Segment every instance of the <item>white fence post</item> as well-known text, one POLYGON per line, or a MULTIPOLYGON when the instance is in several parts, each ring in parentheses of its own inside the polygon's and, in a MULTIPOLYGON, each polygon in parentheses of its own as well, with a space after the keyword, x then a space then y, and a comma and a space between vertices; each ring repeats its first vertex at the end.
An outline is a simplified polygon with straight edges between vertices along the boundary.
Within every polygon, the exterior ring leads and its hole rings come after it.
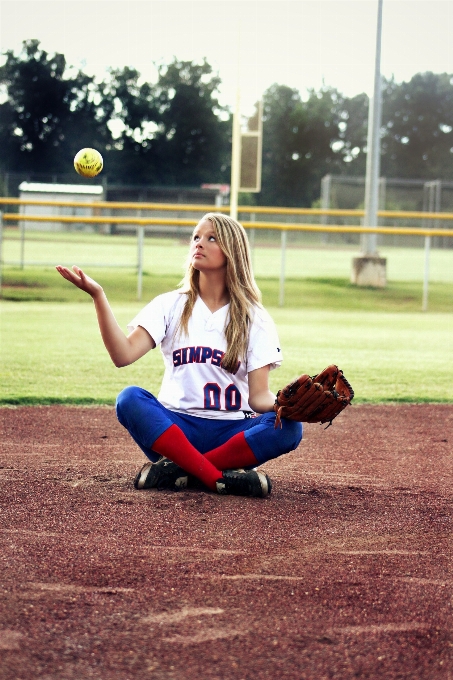
POLYGON ((287 230, 281 230, 281 261, 280 282, 279 301, 279 305, 281 308, 284 304, 284 298, 285 276, 286 250, 287 234, 287 230))
POLYGON ((25 221, 21 221, 20 224, 20 268, 24 270, 24 264, 25 256, 24 252, 25 246, 25 221))
MULTIPOLYGON (((249 231, 249 243, 251 252, 252 268, 254 271, 255 267, 255 228, 251 228, 249 231)), ((251 223, 256 221, 256 214, 251 212, 250 219, 251 223)))
POLYGON ((2 282, 3 262, 2 252, 3 240, 3 213, 4 212, 0 211, 0 298, 2 298, 2 282))
POLYGON ((430 248, 431 238, 428 234, 425 238, 425 248, 424 255, 425 253, 424 264, 424 275, 423 292, 422 311, 426 312, 428 308, 429 268, 430 248))
MULTIPOLYGON (((331 197, 332 181, 332 174, 327 174, 322 178, 321 183, 321 208, 325 210, 330 208, 331 197)), ((327 243, 329 239, 329 235, 328 232, 322 232, 321 237, 322 243, 327 243)), ((323 214, 321 217, 320 223, 324 225, 328 225, 328 215, 323 214)))
POLYGON ((143 268, 143 257, 144 235, 144 226, 138 226, 137 229, 137 299, 141 301, 142 295, 142 290, 143 268))

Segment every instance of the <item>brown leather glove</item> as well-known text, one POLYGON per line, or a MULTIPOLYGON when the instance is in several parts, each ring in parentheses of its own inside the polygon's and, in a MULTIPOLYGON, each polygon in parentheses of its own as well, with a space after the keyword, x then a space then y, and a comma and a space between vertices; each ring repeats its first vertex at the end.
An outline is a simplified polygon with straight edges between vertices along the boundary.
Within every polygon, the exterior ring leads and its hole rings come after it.
POLYGON ((274 408, 276 415, 275 427, 281 426, 281 418, 311 423, 319 422, 331 424, 334 418, 350 403, 354 396, 354 391, 341 370, 335 365, 330 365, 319 374, 311 377, 305 374, 282 389, 278 391, 274 408))

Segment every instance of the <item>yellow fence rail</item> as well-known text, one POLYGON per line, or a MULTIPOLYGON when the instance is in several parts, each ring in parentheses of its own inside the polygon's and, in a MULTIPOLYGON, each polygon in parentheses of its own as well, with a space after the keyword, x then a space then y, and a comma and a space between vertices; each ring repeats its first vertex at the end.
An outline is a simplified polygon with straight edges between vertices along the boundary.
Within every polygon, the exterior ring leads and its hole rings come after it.
MULTIPOLYGON (((453 237, 453 229, 398 227, 368 227, 356 225, 318 225, 314 224, 247 221, 242 221, 243 228, 283 231, 318 232, 341 233, 375 233, 391 235, 438 236, 453 237)), ((138 226, 144 227, 149 226, 196 226, 197 220, 192 219, 170 218, 155 218, 106 216, 28 215, 13 213, 3 213, 3 221, 21 221, 90 224, 112 224, 138 226)))
MULTIPOLYGON (((22 199, 7 197, 0 197, 0 206, 24 205, 89 208, 101 210, 149 210, 166 212, 200 212, 204 213, 213 211, 226 213, 230 213, 230 206, 226 205, 218 207, 213 205, 195 204, 175 204, 165 203, 97 201, 82 203, 78 201, 47 201, 32 199, 22 199)), ((295 208, 263 206, 238 206, 238 212, 242 214, 297 215, 318 216, 361 217, 365 214, 364 210, 352 209, 295 208)), ((445 212, 433 212, 386 210, 380 210, 377 215, 382 218, 399 219, 453 220, 453 213, 445 212)))
MULTIPOLYGON (((441 228, 380 226, 372 227, 356 225, 337 225, 254 221, 242 221, 244 228, 253 230, 258 229, 281 231, 281 266, 279 303, 283 307, 284 299, 286 237, 288 232, 342 233, 399 235, 425 237, 425 263, 422 310, 427 310, 429 267, 429 256, 431 236, 453 237, 453 229, 441 228)), ((147 226, 195 226, 197 220, 193 219, 176 218, 103 215, 31 215, 23 213, 0 213, 0 289, 1 291, 2 247, 2 226, 4 221, 20 223, 22 244, 21 263, 24 267, 23 255, 24 227, 25 222, 44 222, 88 224, 110 224, 135 226, 137 230, 138 253, 137 258, 137 272, 138 276, 137 295, 141 300, 142 289, 144 234, 147 226)), ((216 207, 203 205, 117 202, 97 202, 85 203, 70 201, 44 201, 9 198, 0 198, 0 205, 27 205, 90 208, 104 210, 122 209, 172 211, 208 212, 214 210, 229 213, 229 206, 216 207)), ((238 209, 240 213, 261 214, 328 216, 346 216, 363 217, 364 211, 359 210, 347 210, 243 206, 238 209)), ((453 220, 453 213, 433 213, 409 211, 379 211, 379 216, 384 218, 436 220, 453 220)))

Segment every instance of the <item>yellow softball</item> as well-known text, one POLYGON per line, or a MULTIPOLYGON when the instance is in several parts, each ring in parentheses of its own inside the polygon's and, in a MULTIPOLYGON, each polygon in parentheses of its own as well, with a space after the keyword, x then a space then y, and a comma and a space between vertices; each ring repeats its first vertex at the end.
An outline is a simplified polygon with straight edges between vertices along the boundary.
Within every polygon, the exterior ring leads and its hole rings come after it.
POLYGON ((96 176, 103 170, 103 160, 101 155, 97 150, 90 148, 82 148, 76 155, 74 159, 74 166, 77 173, 85 177, 89 177, 91 178, 96 176))

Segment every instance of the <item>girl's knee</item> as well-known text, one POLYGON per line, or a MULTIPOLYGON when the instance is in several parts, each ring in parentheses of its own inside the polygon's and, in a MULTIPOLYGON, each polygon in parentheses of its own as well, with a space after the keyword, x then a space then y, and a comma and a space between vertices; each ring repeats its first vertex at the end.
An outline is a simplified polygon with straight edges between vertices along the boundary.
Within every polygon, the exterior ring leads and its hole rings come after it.
POLYGON ((282 419, 282 426, 283 434, 285 438, 285 442, 288 447, 288 451, 295 450, 299 445, 303 437, 303 425, 299 422, 286 419, 282 419))
POLYGON ((275 428, 275 414, 272 412, 261 415, 260 422, 266 429, 266 436, 273 440, 273 444, 277 440, 278 442, 286 452, 291 451, 297 448, 301 441, 303 436, 303 427, 301 422, 290 420, 283 417, 281 421, 281 428, 279 427, 275 428))
POLYGON ((250 427, 246 433, 246 439, 254 454, 258 461, 262 463, 297 449, 302 439, 303 429, 301 423, 283 418, 281 422, 281 428, 275 428, 275 414, 266 414, 255 427, 250 427))
POLYGON ((124 419, 133 411, 137 409, 137 403, 142 396, 144 391, 142 388, 135 386, 128 386, 119 393, 116 400, 116 412, 118 420, 124 425, 124 419))

